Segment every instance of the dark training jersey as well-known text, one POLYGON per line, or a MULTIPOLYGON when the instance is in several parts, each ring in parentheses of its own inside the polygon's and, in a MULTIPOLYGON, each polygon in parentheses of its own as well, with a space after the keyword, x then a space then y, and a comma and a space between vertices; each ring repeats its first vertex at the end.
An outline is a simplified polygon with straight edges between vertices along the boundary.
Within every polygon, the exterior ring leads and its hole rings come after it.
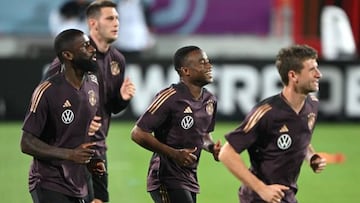
MULTIPOLYGON (((282 184, 290 187, 291 190, 288 191, 283 199, 289 202, 295 202, 295 195, 297 191, 297 181, 300 171, 301 166, 305 158, 311 139, 318 112, 318 100, 313 96, 308 96, 301 111, 297 114, 286 102, 282 95, 280 94, 264 100, 257 105, 246 117, 239 127, 225 136, 230 145, 239 153, 246 149, 249 154, 251 164, 250 171, 266 184, 282 184)), ((239 193, 250 200, 261 200, 257 194, 246 187, 243 187, 239 193)))
POLYGON ((169 189, 183 189, 198 193, 199 187, 197 177, 197 168, 203 144, 203 136, 214 130, 215 118, 217 103, 216 97, 204 88, 200 100, 195 100, 188 89, 182 82, 178 84, 174 84, 158 93, 154 100, 145 113, 141 116, 137 122, 137 126, 146 132, 153 133, 156 138, 161 142, 176 149, 191 148, 197 147, 197 149, 193 154, 198 157, 197 161, 191 166, 185 167, 178 165, 175 161, 168 157, 158 153, 154 153, 151 159, 148 173, 147 184, 147 190, 152 191, 158 188, 162 185, 169 189))
MULTIPOLYGON (((120 95, 120 88, 124 80, 125 74, 125 65, 126 65, 124 56, 116 49, 112 47, 105 53, 100 52, 97 48, 95 43, 91 40, 91 45, 97 49, 96 54, 96 59, 98 67, 97 74, 99 83, 100 99, 101 104, 97 115, 102 117, 102 125, 99 131, 92 137, 93 141, 97 142, 97 150, 100 154, 96 155, 102 157, 105 153, 107 147, 105 141, 109 128, 111 116, 112 113, 116 114, 125 109, 129 103, 129 102, 122 99, 120 95)), ((43 78, 46 78, 59 72, 61 72, 61 65, 57 57, 50 66, 43 78)))
MULTIPOLYGON (((85 79, 80 89, 78 90, 68 83, 63 73, 60 73, 40 83, 33 93, 30 105, 23 124, 23 130, 37 137, 44 142, 48 144, 56 147, 73 149, 84 143, 89 142, 88 130, 91 120, 95 115, 99 105, 98 84, 96 76, 92 75, 85 75, 85 79)), ((38 186, 43 188, 58 192, 75 197, 84 197, 87 193, 85 170, 87 170, 85 165, 66 160, 41 160, 34 157, 29 174, 29 186, 30 192, 38 186)))

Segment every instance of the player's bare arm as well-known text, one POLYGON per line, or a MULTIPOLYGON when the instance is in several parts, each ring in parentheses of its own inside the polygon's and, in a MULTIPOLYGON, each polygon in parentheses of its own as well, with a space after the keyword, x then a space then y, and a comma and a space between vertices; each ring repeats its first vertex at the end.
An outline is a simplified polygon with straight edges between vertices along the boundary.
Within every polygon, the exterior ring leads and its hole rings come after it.
POLYGON ((68 160, 74 161, 74 162, 83 164, 88 163, 93 156, 95 151, 89 148, 97 143, 85 143, 74 149, 68 149, 56 147, 49 145, 30 133, 24 131, 22 136, 21 143, 21 148, 22 152, 43 160, 59 159, 68 160))
POLYGON ((192 149, 175 149, 158 141, 152 134, 144 131, 140 128, 136 126, 132 129, 131 136, 132 140, 141 146, 150 151, 158 153, 163 154, 175 160, 178 164, 183 166, 192 165, 197 160, 197 156, 191 153, 196 152, 197 148, 196 147, 192 149))
POLYGON ((311 144, 308 147, 307 156, 306 154, 306 159, 310 165, 310 166, 315 173, 319 173, 323 171, 326 168, 327 162, 325 158, 320 156, 320 155, 316 153, 314 148, 313 148, 311 144))
POLYGON ((210 133, 207 133, 203 138, 204 143, 203 145, 203 149, 213 154, 213 156, 216 161, 219 161, 219 159, 218 157, 220 152, 221 146, 221 142, 219 139, 215 144, 210 133))
POLYGON ((290 189, 286 186, 277 184, 269 185, 265 184, 249 171, 242 159, 240 155, 236 153, 232 146, 228 143, 225 143, 223 147, 221 148, 219 156, 220 161, 224 164, 231 173, 239 180, 257 193, 264 201, 273 203, 277 202, 281 202, 281 199, 285 196, 284 191, 290 189))

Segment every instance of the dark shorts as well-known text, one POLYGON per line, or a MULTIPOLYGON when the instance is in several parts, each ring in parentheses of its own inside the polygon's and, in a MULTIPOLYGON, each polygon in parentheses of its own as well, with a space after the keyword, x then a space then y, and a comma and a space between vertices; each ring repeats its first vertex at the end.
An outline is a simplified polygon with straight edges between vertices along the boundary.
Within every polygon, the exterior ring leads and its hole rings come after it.
POLYGON ((37 187, 32 191, 30 192, 34 203, 79 203, 85 203, 84 199, 76 197, 72 197, 55 191, 53 191, 39 187, 37 187))
POLYGON ((150 194, 154 202, 155 203, 196 203, 196 193, 181 189, 167 189, 163 186, 159 186, 161 187, 156 190, 152 191, 151 190, 150 194))
MULTIPOLYGON (((239 191, 238 196, 239 194, 239 201, 242 203, 265 203, 258 194, 249 188, 244 186, 242 186, 239 191)), ((297 201, 295 197, 295 193, 292 189, 285 191, 285 196, 282 200, 281 203, 297 203, 297 201)))
MULTIPOLYGON (((106 171, 106 173, 102 175, 92 174, 89 173, 88 180, 88 189, 89 193, 87 199, 86 197, 86 202, 91 202, 94 198, 102 200, 104 202, 109 202, 108 183, 108 174, 106 171)), ((106 161, 105 162, 106 169, 108 169, 107 166, 107 161, 106 156, 102 157, 101 158, 106 161)))

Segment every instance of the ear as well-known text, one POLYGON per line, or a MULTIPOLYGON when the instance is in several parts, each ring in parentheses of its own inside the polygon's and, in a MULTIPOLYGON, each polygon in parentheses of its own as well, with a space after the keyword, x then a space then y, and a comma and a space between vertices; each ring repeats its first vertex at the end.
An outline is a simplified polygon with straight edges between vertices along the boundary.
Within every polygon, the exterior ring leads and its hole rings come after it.
POLYGON ((184 75, 189 75, 190 73, 189 68, 183 66, 183 68, 182 66, 180 70, 182 74, 183 75, 186 76, 184 75))
POLYGON ((67 60, 72 60, 73 58, 73 54, 71 52, 67 51, 63 51, 62 54, 63 58, 67 60))
POLYGON ((290 82, 291 81, 295 83, 299 82, 298 81, 298 77, 295 71, 291 70, 288 72, 288 77, 290 82))
POLYGON ((93 28, 96 24, 96 20, 93 18, 89 18, 87 22, 89 28, 93 28))

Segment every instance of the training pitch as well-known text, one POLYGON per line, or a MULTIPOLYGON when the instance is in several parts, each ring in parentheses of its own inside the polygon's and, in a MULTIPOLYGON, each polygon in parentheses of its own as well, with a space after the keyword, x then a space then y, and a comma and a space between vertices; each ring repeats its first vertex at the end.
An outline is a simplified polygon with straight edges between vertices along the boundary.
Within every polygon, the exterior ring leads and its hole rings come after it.
MULTIPOLYGON (((298 181, 299 189, 297 196, 300 203, 336 203, 340 202, 353 203, 360 203, 360 198, 358 190, 360 181, 360 156, 360 123, 318 123, 314 133, 312 143, 317 151, 336 152, 341 152, 345 154, 347 160, 342 164, 330 164, 322 174, 314 174, 305 161, 298 181)), ((110 203, 152 203, 150 197, 146 191, 146 174, 151 153, 132 142, 130 138, 130 132, 135 122, 126 122, 114 121, 111 126, 108 141, 108 150, 110 203)), ((1 122, 0 127, 1 158, 0 189, 3 198, 1 202, 20 203, 30 203, 31 199, 28 189, 27 178, 31 157, 21 153, 20 147, 21 129, 22 122, 1 122)), ((227 170, 222 164, 213 160, 212 155, 204 151, 201 158, 198 173, 201 191, 198 197, 198 203, 238 203, 237 193, 240 183, 227 170)), ((213 136, 215 140, 219 139, 224 143, 224 134, 237 126, 237 122, 218 122, 213 136)), ((243 158, 247 160, 247 155, 243 158)))

